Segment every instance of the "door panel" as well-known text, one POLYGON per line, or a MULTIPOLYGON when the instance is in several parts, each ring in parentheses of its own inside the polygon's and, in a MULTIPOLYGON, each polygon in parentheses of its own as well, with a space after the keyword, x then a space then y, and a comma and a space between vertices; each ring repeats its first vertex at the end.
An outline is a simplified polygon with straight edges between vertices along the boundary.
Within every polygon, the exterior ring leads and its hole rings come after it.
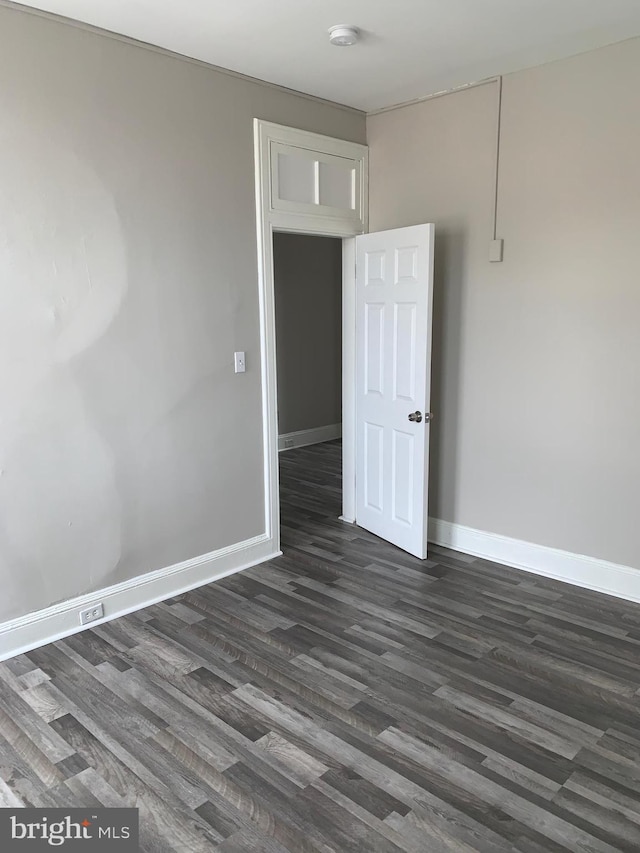
POLYGON ((392 521, 411 527, 413 523, 414 459, 414 452, 415 436, 398 430, 393 430, 392 437, 392 486, 391 505, 392 521))
POLYGON ((365 278, 364 282, 365 286, 384 284, 385 276, 385 267, 386 253, 382 251, 365 252, 365 278))
POLYGON ((383 448, 384 431, 382 426, 366 422, 364 426, 364 454, 366 458, 366 467, 364 487, 365 506, 369 510, 380 513, 383 506, 383 488, 384 478, 383 463, 384 459, 383 448))
POLYGON ((385 307, 384 303, 365 303, 365 310, 365 386, 367 394, 383 396, 384 391, 384 343, 385 307))
POLYGON ((356 520, 359 525, 421 558, 426 558, 427 548, 429 418, 424 415, 429 412, 433 274, 434 225, 421 225, 356 237, 356 422, 357 440, 356 463, 356 520), (408 420, 417 411, 421 419, 408 420))
POLYGON ((393 349, 394 365, 393 369, 394 383, 393 395, 395 400, 402 400, 409 403, 415 403, 415 362, 417 341, 416 340, 416 315, 417 311, 415 303, 396 303, 394 307, 394 330, 393 349))
POLYGON ((409 246, 395 249, 395 284, 411 284, 416 283, 418 272, 418 246, 409 246))

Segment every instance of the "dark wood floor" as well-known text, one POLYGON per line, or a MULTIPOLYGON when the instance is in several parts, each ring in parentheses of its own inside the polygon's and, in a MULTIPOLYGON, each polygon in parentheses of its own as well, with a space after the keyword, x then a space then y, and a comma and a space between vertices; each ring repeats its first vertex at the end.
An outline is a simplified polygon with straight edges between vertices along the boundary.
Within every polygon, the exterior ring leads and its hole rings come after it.
POLYGON ((336 442, 281 454, 284 556, 274 562, 0 664, 0 805, 138 806, 144 851, 219 851, 223 853, 341 853, 345 851, 434 853, 640 850, 640 607, 438 548, 422 563, 337 518, 340 510, 340 445, 336 442))

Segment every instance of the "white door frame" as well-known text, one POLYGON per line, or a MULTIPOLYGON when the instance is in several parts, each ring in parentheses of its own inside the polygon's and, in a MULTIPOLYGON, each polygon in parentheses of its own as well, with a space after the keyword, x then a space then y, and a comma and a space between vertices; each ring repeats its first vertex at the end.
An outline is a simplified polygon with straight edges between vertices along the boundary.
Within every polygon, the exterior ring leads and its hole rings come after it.
POLYGON ((280 509, 278 453, 276 339, 273 255, 273 233, 277 231, 342 238, 343 246, 342 386, 343 390, 343 510, 341 518, 351 523, 355 522, 355 391, 356 335, 355 314, 355 236, 366 231, 368 226, 368 150, 366 146, 298 130, 255 119, 254 124, 258 270, 264 471, 265 532, 272 541, 274 552, 280 552, 280 509), (360 170, 358 207, 360 218, 325 210, 286 211, 275 209, 272 203, 271 147, 272 143, 296 146, 358 161, 360 170))

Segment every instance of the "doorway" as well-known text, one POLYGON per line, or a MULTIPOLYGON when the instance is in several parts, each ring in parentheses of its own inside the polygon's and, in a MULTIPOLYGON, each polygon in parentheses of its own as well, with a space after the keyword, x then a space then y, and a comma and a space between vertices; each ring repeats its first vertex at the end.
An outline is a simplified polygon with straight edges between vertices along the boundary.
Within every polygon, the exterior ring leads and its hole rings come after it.
POLYGON ((335 238, 276 231, 273 236, 274 286, 275 304, 278 423, 278 446, 280 452, 340 438, 342 433, 342 240, 335 238))
POLYGON ((427 552, 427 469, 429 434, 429 378, 433 276, 433 225, 427 224, 367 234, 367 148, 361 145, 255 120, 257 226, 263 404, 263 442, 265 457, 265 532, 272 542, 274 552, 280 552, 279 445, 274 267, 274 235, 279 232, 339 238, 342 242, 342 302, 343 336, 342 357, 343 521, 357 522, 375 534, 424 559, 427 552))
POLYGON ((254 119, 257 238, 260 318, 260 339, 263 433, 265 534, 271 539, 274 554, 280 552, 279 497, 279 464, 277 404, 275 302, 273 275, 273 239, 275 233, 282 232, 338 238, 342 240, 343 394, 342 417, 343 471, 342 485, 343 495, 342 520, 354 522, 355 516, 355 236, 368 230, 368 150, 366 146, 254 119))
POLYGON ((293 534, 290 528, 296 512, 327 513, 338 519, 342 510, 341 462, 342 410, 342 240, 338 238, 285 232, 273 232, 273 271, 275 308, 276 354, 281 541, 287 542, 293 534))

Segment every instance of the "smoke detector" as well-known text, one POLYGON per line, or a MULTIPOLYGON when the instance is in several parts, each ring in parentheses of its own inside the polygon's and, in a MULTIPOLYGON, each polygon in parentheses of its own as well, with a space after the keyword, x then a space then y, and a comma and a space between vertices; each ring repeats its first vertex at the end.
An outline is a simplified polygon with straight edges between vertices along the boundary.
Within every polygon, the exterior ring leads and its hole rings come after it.
POLYGON ((332 44, 338 46, 350 46, 357 43, 359 36, 359 32, 356 27, 347 25, 336 25, 329 28, 329 39, 332 44))

